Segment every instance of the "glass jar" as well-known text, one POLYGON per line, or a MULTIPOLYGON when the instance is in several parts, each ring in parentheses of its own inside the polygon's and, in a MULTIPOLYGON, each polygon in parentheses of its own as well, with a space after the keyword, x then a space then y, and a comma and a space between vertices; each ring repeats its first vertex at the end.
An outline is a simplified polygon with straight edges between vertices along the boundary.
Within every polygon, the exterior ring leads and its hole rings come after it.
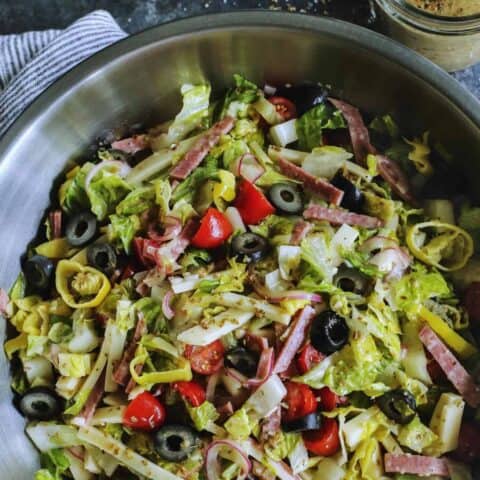
POLYGON ((420 2, 412 0, 375 0, 377 13, 381 30, 389 36, 415 50, 450 72, 462 69, 472 65, 480 61, 480 0, 433 0, 420 2), (449 7, 442 10, 442 4, 449 7), (424 4, 423 8, 417 7, 424 4))

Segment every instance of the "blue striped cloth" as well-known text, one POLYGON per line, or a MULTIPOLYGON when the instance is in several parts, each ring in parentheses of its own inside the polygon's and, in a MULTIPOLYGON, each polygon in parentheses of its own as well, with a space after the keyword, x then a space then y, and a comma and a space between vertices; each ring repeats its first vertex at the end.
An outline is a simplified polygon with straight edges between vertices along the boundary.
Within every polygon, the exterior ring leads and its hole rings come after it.
POLYGON ((80 62, 105 47, 125 37, 126 33, 120 28, 108 12, 97 10, 83 17, 64 30, 50 30, 0 36, 0 138, 14 120, 38 95, 60 76, 80 62))

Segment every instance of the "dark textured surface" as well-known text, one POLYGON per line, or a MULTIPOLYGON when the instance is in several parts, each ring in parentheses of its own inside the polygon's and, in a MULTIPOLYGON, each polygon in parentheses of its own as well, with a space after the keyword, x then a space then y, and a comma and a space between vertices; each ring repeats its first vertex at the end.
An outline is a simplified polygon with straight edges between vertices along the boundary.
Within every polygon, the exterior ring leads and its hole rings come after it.
MULTIPOLYGON (((185 1, 163 0, 0 0, 0 34, 16 33, 34 29, 63 28, 79 17, 95 9, 105 9, 111 12, 122 28, 131 33, 168 21, 193 15, 252 8, 275 9, 321 15, 329 15, 366 26, 375 28, 374 19, 370 11, 369 0, 299 0, 295 1, 275 0, 193 0, 185 1)), ((454 75, 457 79, 478 97, 480 97, 480 65, 454 75)))

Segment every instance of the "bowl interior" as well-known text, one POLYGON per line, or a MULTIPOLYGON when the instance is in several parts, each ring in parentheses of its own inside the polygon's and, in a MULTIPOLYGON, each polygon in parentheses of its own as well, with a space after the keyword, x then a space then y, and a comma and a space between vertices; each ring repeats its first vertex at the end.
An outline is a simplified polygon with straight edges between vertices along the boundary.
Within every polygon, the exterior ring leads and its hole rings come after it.
MULTIPOLYGON (((283 13, 261 12, 244 12, 189 19, 151 29, 107 49, 73 70, 41 96, 21 117, 0 143, 0 194, 3 202, 0 211, 2 258, 0 265, 0 285, 7 289, 18 274, 20 256, 33 236, 49 200, 51 185, 70 159, 80 157, 100 133, 115 126, 140 122, 147 125, 173 116, 179 107, 179 86, 184 83, 211 82, 214 90, 219 91, 230 85, 233 73, 240 73, 259 84, 266 82, 271 84, 312 80, 331 85, 334 93, 369 112, 392 112, 407 132, 432 131, 432 136, 454 154, 454 159, 469 169, 470 192, 475 193, 475 182, 480 176, 480 110, 475 99, 438 68, 399 45, 379 35, 339 21, 283 13)), ((0 361, 0 438, 4 440, 0 454, 0 479, 31 479, 36 466, 36 456, 23 432, 23 421, 10 404, 7 361, 2 357, 0 361)))

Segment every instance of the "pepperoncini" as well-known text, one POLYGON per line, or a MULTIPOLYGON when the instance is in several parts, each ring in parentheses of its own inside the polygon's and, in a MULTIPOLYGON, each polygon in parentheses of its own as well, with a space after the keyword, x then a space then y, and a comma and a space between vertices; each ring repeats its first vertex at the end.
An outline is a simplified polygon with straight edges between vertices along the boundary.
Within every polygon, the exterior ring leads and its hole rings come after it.
POLYGON ((36 252, 48 258, 57 259, 65 258, 70 257, 75 254, 78 250, 69 244, 65 237, 57 238, 41 244, 35 248, 36 252))
POLYGON ((219 170, 217 174, 220 182, 214 182, 213 193, 213 199, 215 204, 218 209, 222 210, 226 207, 226 202, 231 202, 235 197, 235 176, 230 172, 226 170, 219 170))
POLYGON ((413 148, 408 157, 414 164, 417 171, 426 176, 433 174, 433 168, 430 162, 429 157, 431 150, 428 143, 429 132, 425 132, 421 138, 415 138, 411 141, 405 139, 405 142, 413 148))
POLYGON ((101 304, 111 289, 110 283, 107 277, 99 271, 91 267, 69 260, 62 260, 57 264, 56 275, 56 288, 65 303, 72 308, 88 308, 95 307, 101 304))
POLYGON ((468 260, 473 255, 474 249, 473 241, 470 235, 464 230, 456 226, 438 221, 430 221, 416 224, 408 228, 406 235, 406 242, 410 250, 415 257, 427 264, 444 271, 454 271, 464 267, 468 260))

